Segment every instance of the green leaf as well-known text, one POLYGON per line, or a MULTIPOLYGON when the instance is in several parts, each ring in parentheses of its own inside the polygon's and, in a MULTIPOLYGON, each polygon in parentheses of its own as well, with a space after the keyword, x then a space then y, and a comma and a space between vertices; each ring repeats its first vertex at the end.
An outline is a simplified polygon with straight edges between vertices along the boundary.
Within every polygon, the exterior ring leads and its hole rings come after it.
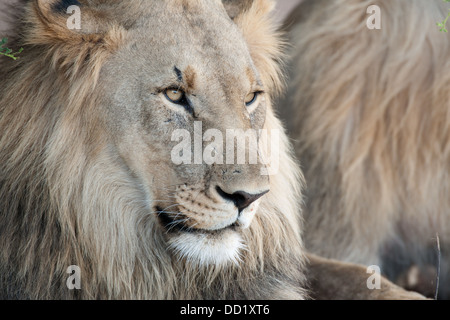
POLYGON ((5 45, 7 43, 8 39, 6 38, 2 38, 2 39, 0 42, 0 55, 2 55, 6 56, 15 60, 16 60, 20 57, 16 57, 23 51, 23 48, 20 48, 18 52, 13 53, 13 50, 9 48, 2 46, 5 45))

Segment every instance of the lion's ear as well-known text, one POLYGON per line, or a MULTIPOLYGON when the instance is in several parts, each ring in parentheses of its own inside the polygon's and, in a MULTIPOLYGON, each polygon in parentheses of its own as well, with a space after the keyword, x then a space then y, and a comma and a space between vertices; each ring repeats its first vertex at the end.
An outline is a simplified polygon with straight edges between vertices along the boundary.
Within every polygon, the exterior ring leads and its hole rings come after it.
MULTIPOLYGON (((30 9, 25 18, 29 25, 27 35, 27 42, 33 44, 44 44, 64 42, 73 40, 80 37, 81 33, 82 19, 81 9, 82 7, 81 3, 75 0, 34 0, 30 5, 30 9), (69 15, 70 11, 73 14, 69 15)), ((83 20, 87 19, 87 12, 83 12, 83 20)), ((87 11, 84 7, 82 11, 87 11)))
POLYGON ((235 22, 241 30, 247 43, 254 62, 259 71, 267 90, 272 94, 280 92, 284 86, 281 68, 282 61, 284 57, 284 42, 279 28, 272 15, 275 5, 274 1, 268 0, 222 0, 223 4, 229 15, 235 22))
POLYGON ((46 50, 39 50, 46 53, 47 57, 52 57, 52 64, 56 67, 70 67, 73 76, 83 69, 87 70, 94 65, 97 69, 106 55, 120 45, 124 37, 124 29, 120 26, 112 25, 110 20, 102 11, 95 8, 91 8, 88 1, 80 0, 82 3, 76 0, 33 0, 27 7, 23 40, 25 45, 38 46, 46 46, 46 50))
POLYGON ((222 2, 228 14, 233 21, 238 15, 239 15, 247 10, 251 7, 253 0, 222 0, 222 2))
POLYGON ((77 0, 34 0, 30 5, 28 13, 26 15, 26 21, 30 27, 27 28, 26 39, 26 43, 35 45, 46 44, 73 44, 83 42, 93 42, 100 43, 113 28, 104 13, 92 7, 84 0, 82 4, 77 0))

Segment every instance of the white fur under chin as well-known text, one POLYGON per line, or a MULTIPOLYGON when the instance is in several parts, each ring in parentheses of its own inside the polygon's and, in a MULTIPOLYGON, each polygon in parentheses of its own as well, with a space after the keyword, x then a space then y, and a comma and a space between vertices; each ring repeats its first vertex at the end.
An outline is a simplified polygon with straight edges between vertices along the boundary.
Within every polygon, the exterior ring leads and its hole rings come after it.
POLYGON ((201 266, 216 265, 225 265, 228 263, 238 264, 241 260, 240 255, 240 251, 246 248, 240 235, 232 230, 225 230, 219 234, 197 233, 183 233, 174 237, 169 240, 170 248, 181 258, 185 259, 191 263, 201 266))
POLYGON ((259 199, 253 203, 247 208, 242 212, 237 221, 242 229, 246 229, 249 227, 253 220, 256 212, 257 212, 261 199, 259 199))

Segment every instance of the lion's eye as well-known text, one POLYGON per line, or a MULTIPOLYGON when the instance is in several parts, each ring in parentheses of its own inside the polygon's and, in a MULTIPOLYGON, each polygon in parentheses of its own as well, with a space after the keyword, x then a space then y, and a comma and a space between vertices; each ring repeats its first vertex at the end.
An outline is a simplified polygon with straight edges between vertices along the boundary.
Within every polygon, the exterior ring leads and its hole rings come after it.
POLYGON ((168 88, 170 89, 166 89, 162 92, 167 100, 174 104, 176 104, 182 107, 187 111, 194 116, 194 111, 192 105, 191 107, 191 103, 183 90, 175 88, 168 88))
POLYGON ((255 93, 251 93, 246 96, 245 101, 246 106, 250 106, 251 105, 255 102, 257 98, 259 93, 257 92, 253 92, 255 93))
POLYGON ((166 98, 171 102, 176 104, 180 104, 185 96, 184 92, 181 90, 171 88, 173 89, 166 89, 164 92, 166 98))

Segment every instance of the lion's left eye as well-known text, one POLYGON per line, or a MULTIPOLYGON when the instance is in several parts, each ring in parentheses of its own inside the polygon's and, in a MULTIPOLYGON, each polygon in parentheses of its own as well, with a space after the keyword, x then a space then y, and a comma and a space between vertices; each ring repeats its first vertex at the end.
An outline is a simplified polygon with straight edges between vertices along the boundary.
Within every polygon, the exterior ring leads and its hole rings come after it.
POLYGON ((184 98, 185 96, 184 92, 178 89, 177 89, 169 88, 171 89, 166 89, 164 92, 166 98, 171 102, 176 104, 180 104, 184 98))
POLYGON ((255 92, 248 94, 245 99, 245 102, 246 106, 250 106, 251 105, 256 101, 259 94, 259 92, 255 92))

